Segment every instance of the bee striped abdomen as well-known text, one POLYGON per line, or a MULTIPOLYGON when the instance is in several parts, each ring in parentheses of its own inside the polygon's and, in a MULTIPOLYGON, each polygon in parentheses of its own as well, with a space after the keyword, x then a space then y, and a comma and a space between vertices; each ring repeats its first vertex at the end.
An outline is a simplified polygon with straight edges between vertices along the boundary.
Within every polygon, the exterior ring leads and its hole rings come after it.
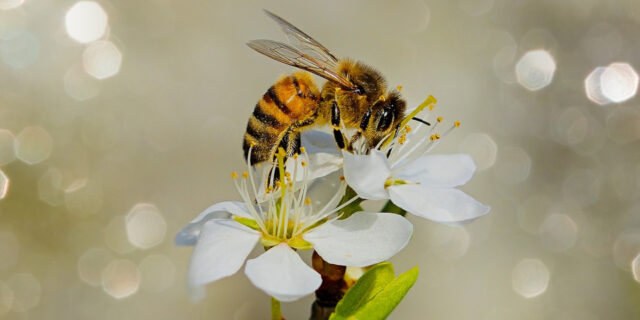
POLYGON ((253 146, 250 160, 252 164, 258 163, 272 159, 276 148, 283 143, 288 144, 295 143, 297 139, 289 139, 288 134, 293 130, 297 124, 314 114, 318 101, 319 93, 309 74, 297 72, 289 76, 285 76, 268 89, 256 105, 252 114, 249 119, 244 137, 243 149, 246 159, 250 147, 253 146))

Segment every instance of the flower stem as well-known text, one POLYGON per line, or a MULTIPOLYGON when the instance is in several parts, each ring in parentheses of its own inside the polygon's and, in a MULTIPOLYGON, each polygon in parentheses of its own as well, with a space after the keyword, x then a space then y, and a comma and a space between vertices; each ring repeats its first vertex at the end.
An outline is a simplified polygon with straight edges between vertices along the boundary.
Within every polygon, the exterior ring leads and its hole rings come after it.
POLYGON ((272 297, 271 300, 271 319, 274 320, 282 320, 281 308, 281 304, 280 301, 272 297))
POLYGON ((386 212, 400 214, 398 215, 404 216, 406 215, 406 211, 403 209, 393 204, 389 199, 385 204, 381 210, 381 212, 386 212))

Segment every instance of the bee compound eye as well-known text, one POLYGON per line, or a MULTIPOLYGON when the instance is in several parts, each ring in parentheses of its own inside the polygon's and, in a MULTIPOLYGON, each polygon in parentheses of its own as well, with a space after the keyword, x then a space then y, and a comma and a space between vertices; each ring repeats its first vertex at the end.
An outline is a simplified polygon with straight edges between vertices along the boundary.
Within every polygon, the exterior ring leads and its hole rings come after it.
POLYGON ((392 110, 389 109, 389 107, 385 107, 385 108, 381 110, 381 112, 378 123, 377 128, 378 131, 385 131, 389 128, 393 121, 393 115, 392 110))

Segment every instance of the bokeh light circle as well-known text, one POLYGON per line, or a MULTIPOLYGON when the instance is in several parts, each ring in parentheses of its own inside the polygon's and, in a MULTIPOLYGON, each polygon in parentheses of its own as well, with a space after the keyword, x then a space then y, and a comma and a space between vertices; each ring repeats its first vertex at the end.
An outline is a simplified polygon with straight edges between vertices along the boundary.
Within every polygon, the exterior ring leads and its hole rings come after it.
POLYGON ((10 163, 16 159, 15 150, 15 138, 12 132, 6 129, 0 129, 0 166, 10 163))
POLYGON ((517 80, 524 88, 533 91, 539 90, 549 85, 552 81, 556 68, 556 64, 549 51, 539 49, 526 52, 517 63, 515 68, 517 80))
POLYGON ((133 207, 127 215, 125 220, 126 226, 127 236, 130 242, 135 246, 142 249, 148 249, 162 242, 164 238, 167 226, 166 222, 155 205, 146 203, 139 203, 133 207))
POLYGON ((547 290, 550 279, 550 273, 546 265, 541 260, 528 258, 520 261, 513 270, 512 275, 512 286, 515 292, 526 298, 533 298, 542 294, 547 290))
POLYGON ((613 63, 605 69, 600 78, 602 93, 607 99, 615 103, 620 103, 630 99, 637 93, 639 78, 637 73, 632 66, 627 63, 613 63))
POLYGON ((460 149, 464 152, 470 154, 473 158, 477 166, 478 170, 484 170, 492 167, 495 163, 498 151, 498 146, 492 137, 485 133, 474 133, 467 136, 463 141, 460 149))
POLYGON ((32 274, 26 273, 19 273, 12 276, 7 280, 7 284, 11 288, 14 297, 12 310, 23 312, 32 309, 38 305, 40 301, 42 293, 42 287, 40 283, 32 274))
POLYGON ((102 273, 104 269, 113 259, 113 255, 108 250, 101 248, 91 248, 84 252, 80 258, 79 258, 77 266, 79 279, 92 286, 100 286, 102 283, 102 273))
POLYGON ((564 251, 570 248, 575 244, 577 239, 578 227, 572 218, 565 214, 552 214, 547 216, 540 226, 540 239, 543 245, 553 251, 558 252, 564 251))
POLYGON ((99 4, 93 1, 80 1, 73 5, 67 12, 65 18, 65 25, 68 35, 73 39, 81 43, 88 43, 99 39, 105 35, 108 24, 108 18, 107 14, 99 4))
POLYGON ((9 189, 10 181, 6 174, 1 170, 0 171, 0 199, 4 199, 5 198, 7 194, 9 189))
POLYGON ((17 158, 26 163, 32 165, 37 164, 45 160, 50 156, 53 146, 53 139, 47 131, 41 127, 37 126, 31 126, 23 129, 17 137, 15 146, 17 158))
POLYGON ((102 272, 102 285, 105 292, 116 299, 122 299, 130 296, 134 294, 138 291, 140 284, 140 272, 136 264, 129 260, 123 259, 116 259, 107 265, 102 272))
POLYGON ((111 77, 115 75, 119 72, 122 61, 122 55, 119 49, 110 41, 95 41, 86 48, 83 53, 83 66, 85 71, 90 75, 97 79, 103 79, 111 77))

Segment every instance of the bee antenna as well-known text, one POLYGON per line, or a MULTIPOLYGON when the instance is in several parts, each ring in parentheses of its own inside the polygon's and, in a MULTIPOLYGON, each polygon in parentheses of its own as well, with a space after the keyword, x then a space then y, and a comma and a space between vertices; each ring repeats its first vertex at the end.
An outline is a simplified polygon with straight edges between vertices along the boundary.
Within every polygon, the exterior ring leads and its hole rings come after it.
POLYGON ((414 117, 410 119, 413 120, 414 120, 422 123, 427 125, 428 126, 432 125, 428 122, 420 118, 414 117))

